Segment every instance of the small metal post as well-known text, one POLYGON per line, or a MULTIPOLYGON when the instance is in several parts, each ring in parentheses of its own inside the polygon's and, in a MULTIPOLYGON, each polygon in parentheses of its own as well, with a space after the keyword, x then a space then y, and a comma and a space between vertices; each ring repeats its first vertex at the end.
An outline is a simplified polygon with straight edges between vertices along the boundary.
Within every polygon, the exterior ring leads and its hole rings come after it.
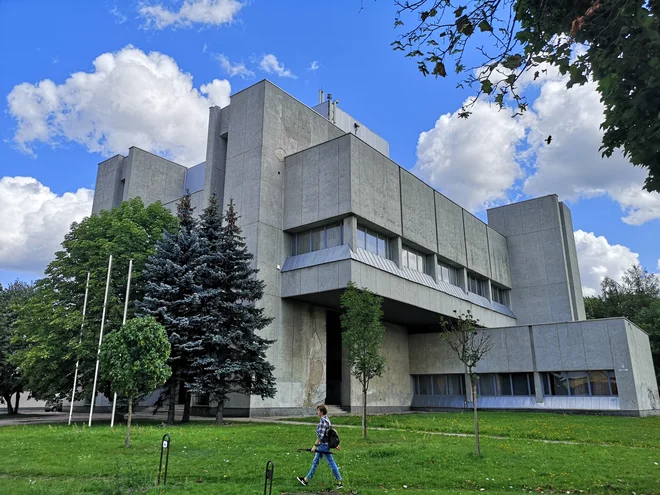
POLYGON ((161 474, 163 474, 163 455, 165 450, 167 450, 165 461, 165 465, 163 479, 163 485, 166 486, 167 474, 171 440, 170 434, 165 434, 162 439, 161 448, 159 467, 157 485, 160 485, 161 474))
POLYGON ((268 495, 272 495, 272 487, 274 472, 274 464, 270 459, 266 465, 265 479, 264 490, 264 495, 266 495, 268 491, 268 495), (270 487, 268 490, 269 483, 268 483, 270 479, 270 487))

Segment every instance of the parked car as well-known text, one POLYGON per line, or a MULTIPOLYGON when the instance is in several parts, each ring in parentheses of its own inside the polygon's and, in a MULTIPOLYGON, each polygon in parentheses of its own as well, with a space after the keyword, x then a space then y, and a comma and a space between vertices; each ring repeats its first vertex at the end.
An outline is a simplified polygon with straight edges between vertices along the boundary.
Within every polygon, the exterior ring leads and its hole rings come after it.
POLYGON ((45 407, 45 411, 60 412, 62 412, 63 408, 63 404, 61 400, 57 401, 47 401, 45 407))

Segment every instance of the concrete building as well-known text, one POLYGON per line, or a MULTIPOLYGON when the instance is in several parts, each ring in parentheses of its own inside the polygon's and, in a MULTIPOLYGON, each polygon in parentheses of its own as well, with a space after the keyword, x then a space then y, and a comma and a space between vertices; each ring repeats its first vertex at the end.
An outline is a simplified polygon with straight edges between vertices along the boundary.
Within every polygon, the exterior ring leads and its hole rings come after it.
POLYGON ((373 382, 369 395, 369 409, 379 412, 437 408, 464 408, 473 400, 466 384, 465 368, 440 340, 440 320, 469 310, 492 336, 494 347, 480 365, 480 407, 500 409, 609 412, 614 414, 649 415, 660 407, 648 336, 625 319, 586 320, 570 211, 554 194, 489 210, 487 225, 389 159, 389 144, 327 99, 312 109, 265 80, 233 95, 229 107, 211 107, 206 161, 189 169, 136 148, 100 163, 93 212, 111 208, 137 195, 147 203, 159 200, 174 211, 178 199, 188 190, 200 212, 214 193, 226 204, 232 198, 241 217, 241 227, 267 290, 261 304, 275 321, 262 333, 275 341, 267 355, 275 367, 278 391, 275 398, 235 397, 226 405, 226 412, 245 415, 308 414, 322 401, 352 410, 361 404, 359 384, 351 377, 341 343, 338 300, 350 279, 384 297, 386 373, 373 382))

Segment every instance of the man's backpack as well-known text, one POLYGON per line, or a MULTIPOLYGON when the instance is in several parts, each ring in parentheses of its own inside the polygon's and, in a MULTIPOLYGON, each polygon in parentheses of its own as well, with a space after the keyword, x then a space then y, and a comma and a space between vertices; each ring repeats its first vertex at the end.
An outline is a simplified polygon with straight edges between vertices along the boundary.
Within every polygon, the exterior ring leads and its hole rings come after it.
POLYGON ((335 449, 339 447, 340 441, 339 436, 336 430, 332 428, 330 428, 327 433, 328 439, 328 446, 331 448, 335 448, 335 449))

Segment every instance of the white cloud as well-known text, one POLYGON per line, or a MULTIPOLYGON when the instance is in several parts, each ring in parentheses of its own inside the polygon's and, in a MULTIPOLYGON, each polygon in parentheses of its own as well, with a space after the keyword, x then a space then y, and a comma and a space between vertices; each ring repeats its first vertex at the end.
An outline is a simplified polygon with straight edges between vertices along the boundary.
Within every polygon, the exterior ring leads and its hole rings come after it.
POLYGON ((120 12, 116 6, 114 6, 111 10, 107 11, 115 18, 115 23, 120 24, 124 24, 127 20, 127 16, 120 12))
POLYGON ((231 23, 238 12, 243 8, 245 4, 236 0, 185 0, 178 11, 169 10, 159 3, 150 5, 142 4, 138 12, 145 20, 144 29, 163 29, 169 27, 190 27, 194 24, 210 25, 217 26, 231 23))
POLYGON ((604 236, 597 236, 592 232, 586 232, 578 230, 574 233, 583 292, 584 296, 594 296, 600 294, 600 284, 606 276, 621 283, 622 274, 634 264, 639 264, 639 254, 631 251, 628 247, 617 244, 611 245, 604 236))
POLYGON ((469 210, 481 210, 498 202, 506 202, 509 190, 516 180, 522 177, 522 170, 516 159, 516 145, 524 138, 525 129, 521 121, 510 118, 509 112, 499 112, 496 107, 482 101, 477 101, 473 108, 473 115, 467 119, 460 119, 456 113, 443 115, 437 121, 434 128, 420 134, 417 149, 417 162, 412 171, 419 177, 469 210))
POLYGON ((319 61, 312 61, 308 70, 313 71, 317 70, 321 67, 320 66, 318 62, 319 61))
POLYGON ((530 129, 528 141, 536 152, 535 171, 524 183, 524 192, 533 197, 555 192, 564 200, 570 201, 606 195, 618 203, 625 215, 622 219, 626 224, 639 225, 660 217, 660 194, 643 192, 642 186, 646 173, 644 169, 633 167, 620 151, 609 158, 602 158, 599 149, 602 137, 600 126, 603 116, 603 107, 594 82, 566 90, 566 78, 554 78, 543 83, 540 95, 533 103, 533 112, 529 115, 530 129), (548 146, 542 141, 552 135, 552 141, 548 146))
POLYGON ((264 55, 260 63, 261 69, 268 73, 272 73, 276 74, 281 77, 298 78, 290 70, 285 68, 284 65, 279 63, 275 55, 271 54, 266 54, 268 55, 264 55))
POLYGON ((220 54, 215 56, 222 68, 230 77, 239 76, 245 79, 250 78, 255 76, 254 72, 250 70, 242 63, 238 63, 232 64, 230 60, 223 54, 220 54))
POLYGON ((130 146, 136 146, 167 157, 184 165, 191 165, 204 160, 206 146, 209 106, 216 105, 225 106, 229 103, 230 85, 227 80, 214 80, 195 89, 191 75, 182 71, 171 57, 157 52, 147 54, 129 45, 118 52, 102 54, 93 61, 94 72, 77 72, 60 85, 48 79, 33 84, 25 82, 14 87, 8 97, 9 113, 18 121, 14 141, 24 152, 33 153, 32 147, 37 141, 54 145, 69 141, 81 144, 91 152, 98 152, 105 156, 126 152, 130 146))
POLYGON ((2 177, 0 181, 0 232, 0 270, 22 271, 34 273, 41 273, 53 258, 72 222, 81 220, 92 213, 93 191, 81 188, 74 193, 68 192, 60 196, 55 193, 32 177, 2 177))

